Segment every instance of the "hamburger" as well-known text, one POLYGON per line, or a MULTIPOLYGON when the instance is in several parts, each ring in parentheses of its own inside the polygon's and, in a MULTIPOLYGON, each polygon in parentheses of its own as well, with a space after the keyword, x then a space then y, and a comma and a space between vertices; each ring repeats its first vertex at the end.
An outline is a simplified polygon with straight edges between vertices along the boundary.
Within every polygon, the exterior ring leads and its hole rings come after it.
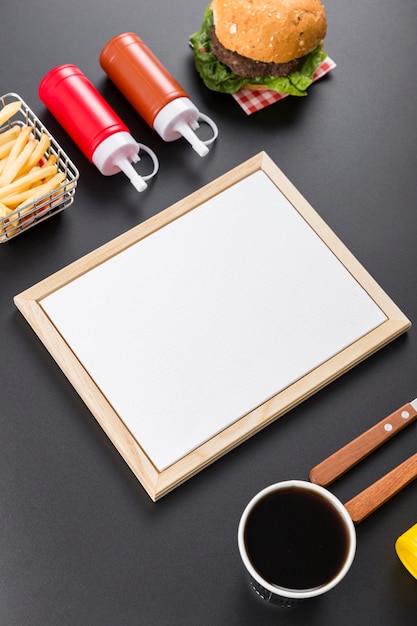
POLYGON ((206 86, 213 91, 233 94, 243 87, 254 89, 269 89, 284 94, 304 96, 313 79, 313 75, 327 55, 323 52, 323 42, 326 35, 327 25, 325 10, 321 0, 212 0, 205 10, 201 29, 190 37, 190 44, 194 53, 196 68, 206 86))

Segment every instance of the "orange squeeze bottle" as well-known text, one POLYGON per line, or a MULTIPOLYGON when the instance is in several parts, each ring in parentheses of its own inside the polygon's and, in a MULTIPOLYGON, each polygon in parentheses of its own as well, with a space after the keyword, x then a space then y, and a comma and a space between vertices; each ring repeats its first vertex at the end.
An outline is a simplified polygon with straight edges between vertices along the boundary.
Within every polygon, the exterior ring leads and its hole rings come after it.
POLYGON ((196 106, 192 103, 186 92, 139 37, 133 33, 123 33, 111 39, 103 49, 100 55, 100 64, 102 68, 116 86, 145 121, 152 128, 166 141, 173 141, 183 136, 200 156, 205 156, 208 152, 208 146, 217 136, 217 127, 211 119, 200 113, 196 106), (203 141, 194 133, 199 127, 199 120, 203 120, 210 125, 213 131, 213 137, 208 141, 203 141))

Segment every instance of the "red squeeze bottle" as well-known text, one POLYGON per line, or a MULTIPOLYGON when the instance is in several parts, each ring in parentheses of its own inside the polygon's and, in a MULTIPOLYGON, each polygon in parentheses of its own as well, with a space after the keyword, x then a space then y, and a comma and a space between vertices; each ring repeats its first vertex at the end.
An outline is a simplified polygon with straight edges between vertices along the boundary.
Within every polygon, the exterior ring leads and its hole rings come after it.
POLYGON ((139 154, 140 145, 134 140, 127 127, 101 95, 77 66, 69 64, 65 64, 52 69, 42 80, 39 87, 39 96, 42 101, 78 146, 84 154, 99 170, 103 175, 111 175, 121 171, 125 173, 138 191, 143 191, 147 186, 145 181, 130 163, 139 161, 139 154))
POLYGON ((210 118, 201 114, 180 85, 139 37, 133 33, 123 33, 112 38, 103 49, 100 55, 100 65, 112 81, 146 122, 166 141, 172 141, 182 136, 186 139, 201 157, 208 153, 207 145, 217 137, 217 128, 210 118), (213 130, 214 136, 212 140, 204 142, 198 138, 194 131, 199 127, 198 119, 206 121, 213 130))

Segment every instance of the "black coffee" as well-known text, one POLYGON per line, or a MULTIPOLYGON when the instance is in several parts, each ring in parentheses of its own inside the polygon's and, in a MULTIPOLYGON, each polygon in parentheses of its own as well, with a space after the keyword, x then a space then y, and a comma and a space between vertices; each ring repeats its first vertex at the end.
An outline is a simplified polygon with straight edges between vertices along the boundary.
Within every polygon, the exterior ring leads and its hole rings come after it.
POLYGON ((299 590, 313 589, 327 583, 337 575, 346 560, 349 544, 348 530, 340 515, 322 495, 296 486, 289 486, 278 491, 267 494, 255 505, 248 518, 244 538, 248 556, 255 570, 269 583, 286 589, 299 590))

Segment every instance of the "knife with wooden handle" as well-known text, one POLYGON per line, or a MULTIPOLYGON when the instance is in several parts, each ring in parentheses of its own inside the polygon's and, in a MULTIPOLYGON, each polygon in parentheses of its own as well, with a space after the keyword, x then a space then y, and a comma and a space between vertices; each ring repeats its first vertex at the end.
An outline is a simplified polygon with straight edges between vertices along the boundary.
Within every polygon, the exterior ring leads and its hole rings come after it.
POLYGON ((312 482, 322 486, 327 486, 333 482, 391 438, 397 433, 403 429, 417 418, 417 398, 412 401, 402 406, 388 416, 353 440, 324 460, 312 469, 309 476, 312 482))
POLYGON ((358 523, 362 521, 400 491, 417 477, 417 452, 409 458, 348 501, 345 506, 354 523, 358 523))

